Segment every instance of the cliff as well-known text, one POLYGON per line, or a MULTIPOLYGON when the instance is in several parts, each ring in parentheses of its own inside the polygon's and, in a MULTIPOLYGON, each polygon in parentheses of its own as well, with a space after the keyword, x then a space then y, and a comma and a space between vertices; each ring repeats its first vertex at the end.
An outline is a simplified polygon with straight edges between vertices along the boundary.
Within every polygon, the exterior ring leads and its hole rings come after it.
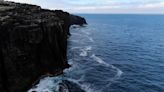
POLYGON ((15 3, 11 2, 0 2, 0 92, 25 92, 31 87, 33 83, 43 75, 49 74, 53 75, 57 75, 62 73, 63 69, 70 67, 67 62, 67 35, 70 35, 69 31, 69 27, 75 24, 80 25, 87 24, 84 18, 67 13, 60 10, 55 10, 57 11, 42 9, 41 7, 33 5, 15 3))

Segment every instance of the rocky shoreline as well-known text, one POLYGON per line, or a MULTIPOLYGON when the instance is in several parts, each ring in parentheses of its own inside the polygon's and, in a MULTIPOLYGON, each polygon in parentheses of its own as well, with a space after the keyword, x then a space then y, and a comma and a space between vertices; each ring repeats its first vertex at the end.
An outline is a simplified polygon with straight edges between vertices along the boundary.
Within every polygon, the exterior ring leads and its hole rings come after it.
POLYGON ((74 15, 68 13, 61 10, 51 10, 43 9, 39 6, 33 5, 10 2, 6 2, 0 1, 0 74, 0 92, 25 92, 31 87, 34 82, 44 75, 53 75, 53 76, 61 74, 64 69, 70 67, 67 61, 67 41, 68 35, 70 35, 69 31, 69 27, 74 24, 79 25, 87 24, 84 18, 74 15))

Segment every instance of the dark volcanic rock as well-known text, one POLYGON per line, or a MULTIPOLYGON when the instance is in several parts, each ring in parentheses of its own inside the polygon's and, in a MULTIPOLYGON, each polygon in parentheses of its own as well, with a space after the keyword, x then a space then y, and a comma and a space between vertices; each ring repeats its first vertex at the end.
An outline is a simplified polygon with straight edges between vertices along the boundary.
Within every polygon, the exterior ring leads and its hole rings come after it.
POLYGON ((74 15, 70 15, 71 17, 70 16, 71 20, 71 25, 78 25, 82 26, 83 24, 87 24, 86 20, 83 18, 79 16, 74 15))
POLYGON ((86 23, 83 18, 71 15, 65 12, 57 10, 58 11, 53 11, 42 9, 38 6, 33 5, 23 4, 7 2, 3 3, 1 1, 0 6, 0 92, 24 92, 28 90, 32 85, 40 76, 48 74, 57 75, 62 73, 63 69, 70 67, 67 62, 67 35, 69 32, 69 27, 74 24, 82 25, 86 23), (78 23, 79 19, 81 22, 78 23), (75 19, 74 21, 74 17, 76 17, 75 19))
POLYGON ((66 12, 64 12, 60 10, 55 10, 56 13, 58 17, 65 21, 66 23, 62 26, 64 26, 64 30, 67 30, 67 34, 70 35, 71 35, 69 29, 71 25, 78 25, 83 26, 81 25, 87 24, 86 20, 82 17, 70 14, 66 12))

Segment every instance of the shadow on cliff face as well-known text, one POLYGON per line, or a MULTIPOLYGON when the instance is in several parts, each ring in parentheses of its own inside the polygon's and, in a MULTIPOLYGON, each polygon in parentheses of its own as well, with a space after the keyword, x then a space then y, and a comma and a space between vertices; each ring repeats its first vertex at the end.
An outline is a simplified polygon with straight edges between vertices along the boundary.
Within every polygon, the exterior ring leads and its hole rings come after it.
POLYGON ((70 67, 67 61, 67 35, 70 35, 69 28, 72 24, 81 25, 86 24, 85 19, 77 16, 71 15, 69 13, 58 10, 55 11, 51 10, 41 9, 41 7, 33 5, 5 2, 7 3, 0 3, 0 7, 3 7, 4 9, 0 11, 0 61, 0 88, 0 92, 25 92, 40 76, 48 74, 57 75, 62 73, 63 69, 70 67))

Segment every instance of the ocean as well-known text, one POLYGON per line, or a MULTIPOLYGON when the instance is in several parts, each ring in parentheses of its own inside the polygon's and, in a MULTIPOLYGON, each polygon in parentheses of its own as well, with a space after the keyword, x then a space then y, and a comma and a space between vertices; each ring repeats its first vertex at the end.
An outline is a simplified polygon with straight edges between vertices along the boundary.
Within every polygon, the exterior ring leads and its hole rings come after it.
POLYGON ((30 92, 34 91, 41 92, 164 92, 164 15, 146 15, 124 14, 78 14, 86 18, 88 25, 81 27, 77 26, 73 26, 70 28, 72 36, 68 40, 68 62, 72 67, 65 70, 63 75, 56 77, 48 77, 41 79, 39 84, 34 88, 28 91, 30 92))

